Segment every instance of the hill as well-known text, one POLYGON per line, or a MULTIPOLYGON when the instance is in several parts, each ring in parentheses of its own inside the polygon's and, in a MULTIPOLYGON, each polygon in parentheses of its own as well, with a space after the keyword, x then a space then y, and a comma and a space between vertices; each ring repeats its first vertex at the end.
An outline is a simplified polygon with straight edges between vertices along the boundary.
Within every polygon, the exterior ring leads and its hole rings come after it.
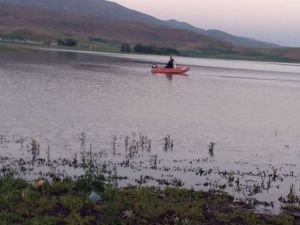
POLYGON ((107 47, 108 43, 113 43, 114 47, 114 51, 119 51, 122 43, 128 43, 132 46, 141 43, 144 45, 150 45, 156 48, 172 48, 177 49, 180 55, 189 56, 234 59, 298 62, 300 61, 300 50, 291 48, 280 48, 276 45, 257 41, 252 39, 234 36, 224 32, 216 30, 205 30, 194 27, 186 23, 180 22, 174 20, 168 21, 163 21, 151 16, 129 9, 118 4, 103 0, 28 0, 0 0, 0 40, 4 38, 41 41, 46 43, 55 42, 60 38, 72 38, 78 40, 81 48, 89 48, 98 49, 103 51, 103 44, 107 47))
MULTIPOLYGON (((55 0, 51 1, 50 8, 46 7, 46 1, 40 0, 26 0, 22 1, 14 0, 9 4, 3 4, 4 0, 0 0, 0 36, 8 35, 15 37, 22 35, 26 38, 39 39, 43 40, 52 39, 56 39, 60 37, 75 37, 87 41, 91 37, 99 38, 107 40, 119 40, 131 43, 138 43, 140 42, 148 44, 173 47, 190 48, 203 49, 201 48, 232 49, 231 45, 213 38, 210 38, 192 31, 178 29, 164 26, 156 23, 154 18, 144 15, 147 19, 154 21, 149 23, 133 22, 134 18, 143 17, 143 15, 133 13, 132 20, 124 14, 127 20, 116 19, 122 15, 111 12, 106 8, 106 1, 99 1, 100 10, 91 11, 87 8, 81 9, 81 12, 89 12, 91 13, 81 14, 74 13, 78 6, 71 3, 70 8, 66 8, 71 0, 64 0, 62 1, 61 7, 56 8, 55 0), (107 11, 106 14, 95 14, 101 11, 107 11), (33 1, 35 4, 28 4, 33 1), (73 11, 71 6, 74 6, 73 11)), ((114 8, 116 3, 108 6, 114 8)), ((86 0, 92 2, 99 2, 95 0, 86 0)), ((120 6, 117 5, 117 11, 120 6)))
POLYGON ((210 37, 226 42, 230 43, 237 46, 253 48, 278 48, 282 46, 275 44, 261 41, 250 38, 237 36, 227 33, 223 31, 213 29, 207 30, 195 27, 189 24, 184 22, 180 22, 176 20, 172 19, 165 22, 169 25, 169 26, 180 29, 190 30, 206 36, 210 37))
POLYGON ((48 11, 64 13, 70 13, 83 16, 92 16, 98 19, 127 22, 139 22, 147 24, 156 25, 163 25, 163 22, 153 17, 127 8, 120 5, 116 3, 104 0, 50 0, 52 1, 46 0, 0 0, 0 4, 7 4, 15 6, 23 6, 43 9, 48 11))
MULTIPOLYGON (((182 34, 191 35, 190 31, 203 35, 199 38, 207 39, 205 41, 207 46, 208 39, 211 39, 213 43, 217 40, 220 42, 224 42, 235 45, 245 47, 269 48, 280 47, 277 45, 246 38, 236 36, 217 30, 204 30, 190 25, 186 23, 173 20, 163 21, 151 16, 127 8, 116 3, 103 0, 87 0, 83 1, 79 0, 50 0, 52 1, 44 0, 0 0, 0 4, 10 5, 16 7, 31 8, 44 10, 54 13, 72 14, 79 16, 91 17, 100 22, 107 21, 124 24, 124 23, 145 24, 153 28, 152 26, 159 27, 166 27, 178 29, 189 31, 188 33, 181 32, 182 34)), ((159 32, 165 32, 160 28, 156 32, 159 37, 159 32)), ((150 35, 147 37, 153 37, 152 32, 145 32, 150 35)), ((178 33, 173 34, 178 36, 178 33)))
POLYGON ((132 43, 136 43, 140 42, 155 45, 159 43, 163 46, 177 46, 199 48, 208 48, 213 46, 225 49, 231 47, 226 44, 189 31, 182 30, 171 28, 159 27, 138 23, 122 22, 116 22, 108 20, 102 20, 89 16, 84 17, 69 13, 56 13, 43 9, 21 6, 0 5, 0 29, 1 33, 8 33, 15 37, 22 36, 29 39, 39 39, 43 40, 50 39, 55 39, 59 37, 76 37, 87 41, 91 37, 99 37, 108 40, 118 40, 127 41, 132 43))

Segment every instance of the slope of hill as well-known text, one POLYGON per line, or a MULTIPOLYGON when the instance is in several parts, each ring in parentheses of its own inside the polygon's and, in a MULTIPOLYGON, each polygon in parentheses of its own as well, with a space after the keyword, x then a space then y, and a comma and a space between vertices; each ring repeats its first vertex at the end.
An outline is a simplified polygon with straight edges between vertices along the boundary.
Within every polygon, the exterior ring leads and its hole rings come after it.
POLYGON ((267 42, 265 42, 250 38, 237 36, 218 30, 207 30, 207 35, 233 44, 236 45, 253 48, 278 48, 282 46, 275 44, 267 42))
POLYGON ((147 24, 156 25, 164 25, 164 22, 151 16, 129 9, 120 5, 116 3, 103 0, 50 0, 0 0, 0 3, 12 5, 17 6, 22 6, 39 8, 51 11, 63 13, 70 13, 78 15, 88 16, 92 16, 101 19, 114 21, 133 22, 139 22, 147 24))
POLYGON ((210 38, 216 39, 222 42, 227 42, 234 45, 247 47, 270 48, 279 47, 277 45, 259 41, 253 39, 235 36, 218 30, 204 30, 190 25, 186 23, 173 20, 163 21, 151 16, 124 7, 116 3, 103 0, 50 0, 0 0, 0 4, 7 4, 22 7, 30 7, 39 8, 57 13, 64 13, 77 15, 94 17, 98 20, 111 21, 122 23, 127 22, 136 23, 140 23, 155 26, 167 26, 178 29, 182 29, 195 32, 210 38))
POLYGON ((236 36, 225 32, 223 31, 213 29, 207 30, 201 29, 184 22, 180 22, 173 19, 165 22, 169 25, 169 26, 180 29, 191 30, 198 33, 211 37, 216 38, 216 39, 230 43, 234 45, 245 47, 256 48, 278 48, 282 46, 275 44, 261 41, 245 37, 236 36))
POLYGON ((104 0, 4 0, 0 0, 0 37, 11 37, 16 38, 20 37, 25 39, 46 41, 50 40, 55 41, 59 38, 65 38, 69 37, 77 39, 87 47, 100 46, 89 40, 103 40, 110 43, 119 43, 114 45, 114 50, 119 51, 121 42, 126 42, 132 44, 140 43, 157 47, 170 48, 176 48, 181 55, 200 57, 207 57, 231 59, 260 60, 273 61, 300 62, 300 49, 286 48, 277 48, 272 44, 260 42, 250 39, 237 37, 221 31, 211 30, 205 30, 194 27, 189 24, 175 21, 176 20, 165 22, 155 18, 104 0), (258 46, 262 48, 252 48, 258 46))
POLYGON ((87 40, 91 37, 98 37, 106 39, 126 41, 132 43, 142 42, 143 43, 156 45, 174 47, 178 46, 184 48, 195 48, 197 49, 206 48, 229 49, 233 47, 228 44, 191 31, 159 26, 123 21, 125 22, 103 19, 89 15, 83 16, 72 13, 55 12, 38 6, 20 6, 9 4, 0 4, 0 36, 6 33, 22 33, 29 36, 42 39, 55 39, 68 36, 75 37, 87 40))

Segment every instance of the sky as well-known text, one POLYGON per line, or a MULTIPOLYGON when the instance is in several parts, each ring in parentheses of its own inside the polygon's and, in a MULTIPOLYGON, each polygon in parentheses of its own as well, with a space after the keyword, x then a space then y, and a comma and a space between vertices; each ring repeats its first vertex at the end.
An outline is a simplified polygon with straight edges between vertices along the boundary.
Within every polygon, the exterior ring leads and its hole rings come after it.
POLYGON ((109 0, 118 3, 128 8, 142 12, 163 20, 172 19, 187 22, 194 26, 205 29, 218 29, 236 35, 258 39, 258 40, 271 42, 285 46, 300 47, 300 0, 109 0))

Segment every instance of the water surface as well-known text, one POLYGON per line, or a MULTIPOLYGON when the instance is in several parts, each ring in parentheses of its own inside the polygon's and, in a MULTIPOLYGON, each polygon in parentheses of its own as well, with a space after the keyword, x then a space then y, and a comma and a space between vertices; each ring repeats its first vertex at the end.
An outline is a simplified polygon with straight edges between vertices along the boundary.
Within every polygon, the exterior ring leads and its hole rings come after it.
MULTIPOLYGON (((71 52, 50 52, 24 53, 1 52, 0 64, 0 133, 6 141, 0 144, 1 157, 8 156, 13 158, 24 157, 28 153, 16 143, 21 138, 28 141, 34 139, 40 144, 42 153, 51 148, 51 158, 72 157, 83 149, 80 138, 83 133, 85 137, 86 150, 92 145, 93 151, 106 153, 102 160, 113 163, 117 163, 119 176, 128 176, 120 185, 134 184, 141 175, 159 179, 167 177, 181 179, 186 187, 217 188, 221 184, 228 184, 228 175, 224 175, 224 171, 230 172, 243 183, 244 191, 233 192, 238 196, 249 196, 250 186, 267 183, 275 169, 282 179, 273 181, 270 190, 255 194, 258 199, 276 202, 279 196, 287 194, 290 184, 299 182, 300 136, 300 64, 293 64, 203 59, 175 57, 177 65, 189 65, 191 69, 187 76, 175 75, 171 76, 150 74, 151 64, 167 61, 169 57, 113 54, 83 54, 71 52), (139 156, 131 160, 137 163, 134 168, 124 168, 119 165, 125 157, 125 137, 137 140, 142 135, 151 140, 151 151, 140 152, 139 156), (164 138, 169 135, 174 144, 172 150, 164 151, 164 138), (150 169, 155 154, 159 160, 159 169, 150 169), (210 142, 215 142, 214 157, 209 156, 208 147, 210 142), (200 168, 210 173, 199 175, 200 168), (113 142, 116 142, 116 152, 113 152, 113 142)), ((236 190, 235 183, 227 190, 236 190)), ((155 181, 150 179, 149 184, 158 185, 155 181)))

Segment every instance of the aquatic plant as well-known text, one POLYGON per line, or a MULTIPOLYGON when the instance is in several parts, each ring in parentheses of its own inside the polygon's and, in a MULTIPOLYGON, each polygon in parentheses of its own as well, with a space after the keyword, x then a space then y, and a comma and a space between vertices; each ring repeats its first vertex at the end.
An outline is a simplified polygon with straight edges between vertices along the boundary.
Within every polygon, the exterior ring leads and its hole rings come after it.
MULTIPOLYGON (((134 185, 155 183, 156 185, 169 186, 187 187, 189 180, 186 185, 180 178, 183 174, 189 176, 193 174, 203 176, 207 181, 191 184, 200 188, 204 187, 209 188, 224 189, 229 192, 233 191, 242 192, 245 198, 266 190, 274 188, 281 188, 280 180, 285 185, 284 177, 293 176, 294 180, 299 175, 290 171, 286 172, 280 168, 276 168, 270 164, 269 170, 258 171, 258 173, 251 171, 223 171, 216 167, 211 168, 212 165, 207 154, 205 158, 189 159, 174 159, 173 163, 177 164, 176 166, 168 165, 164 158, 160 159, 160 153, 154 154, 148 154, 148 146, 151 146, 151 139, 140 132, 138 135, 127 136, 123 137, 112 136, 115 141, 115 149, 120 151, 119 146, 123 149, 125 143, 125 151, 119 152, 116 158, 111 159, 103 158, 103 156, 107 157, 106 152, 111 153, 112 142, 107 142, 110 148, 100 151, 98 145, 96 150, 90 145, 90 152, 86 150, 88 145, 85 140, 82 148, 82 142, 76 142, 77 146, 81 151, 80 153, 70 152, 69 157, 58 158, 50 157, 50 146, 45 148, 46 154, 41 153, 36 155, 32 161, 31 156, 32 153, 39 153, 42 149, 37 151, 39 144, 37 140, 33 142, 30 138, 25 139, 24 145, 27 151, 23 158, 6 159, 0 156, 0 176, 7 175, 25 176, 34 178, 41 177, 54 181, 60 181, 68 176, 67 172, 71 171, 72 179, 78 181, 76 188, 82 188, 85 190, 97 189, 96 182, 101 183, 97 192, 106 188, 108 171, 114 166, 120 168, 126 168, 129 170, 141 171, 142 177, 132 175, 133 180, 128 180, 129 184, 134 185), (221 177, 220 183, 215 181, 215 175, 221 177), (155 172, 151 170, 152 176, 146 174, 150 169, 159 170, 155 172), (233 186, 234 182, 237 184, 232 189, 227 186, 233 186), (115 159, 120 161, 115 165, 115 159), (248 178, 251 177, 251 181, 247 183, 248 178), (108 161, 103 164, 103 160, 108 161), (154 173, 158 173, 158 175, 153 175, 154 173), (41 157, 45 155, 45 159, 41 157)), ((158 146, 165 145, 167 141, 167 150, 171 149, 172 143, 171 135, 166 135, 163 139, 159 139, 158 146)), ((13 144, 17 143, 22 145, 19 139, 12 141, 5 137, 5 142, 13 144)), ((211 141, 212 156, 215 154, 215 143, 211 141)), ((128 177, 119 177, 115 176, 113 180, 122 179, 128 179, 128 177)), ((286 196, 282 202, 285 203, 292 200, 286 196)), ((7 144, 0 146, 6 150, 7 144)), ((237 166, 244 162, 236 162, 237 166)), ((80 136, 85 137, 84 133, 80 136)), ((277 203, 274 207, 278 207, 277 203)))
POLYGON ((241 191, 240 183, 240 179, 238 176, 235 182, 236 184, 236 191, 239 192, 241 191))
POLYGON ((105 187, 105 183, 104 170, 106 168, 104 164, 100 164, 97 159, 97 155, 93 153, 92 149, 92 145, 90 145, 90 151, 88 152, 82 152, 81 154, 81 158, 82 160, 81 165, 84 171, 84 175, 80 176, 77 181, 78 184, 82 189, 90 191, 93 190, 101 192, 103 191, 105 187))
POLYGON ((81 144, 81 146, 84 146, 86 141, 86 133, 85 132, 81 132, 79 139, 79 140, 81 144))
POLYGON ((151 168, 153 169, 157 169, 157 162, 158 156, 156 153, 154 156, 153 154, 152 160, 153 164, 151 168))
POLYGON ((250 195, 254 195, 260 193, 261 192, 261 188, 260 185, 254 184, 251 190, 250 191, 250 195))
POLYGON ((228 180, 229 186, 232 186, 232 184, 234 180, 234 171, 230 171, 230 173, 228 175, 228 180))
POLYGON ((31 148, 29 148, 29 150, 32 155, 32 161, 36 161, 35 160, 40 153, 40 144, 34 139, 32 139, 31 144, 31 148))
POLYGON ((272 176, 272 180, 275 181, 276 181, 276 180, 278 177, 277 173, 277 169, 273 167, 272 168, 272 172, 273 170, 272 176))
POLYGON ((214 142, 210 142, 209 146, 208 144, 208 149, 210 157, 214 157, 214 150, 216 143, 214 142))
POLYGON ((174 140, 172 140, 170 135, 166 135, 163 139, 164 143, 163 144, 164 148, 163 146, 164 151, 166 151, 173 150, 174 144, 174 140))
POLYGON ((8 143, 7 142, 6 135, 0 135, 0 144, 8 143))
POLYGON ((47 160, 48 164, 50 161, 50 146, 48 145, 46 153, 47 160))
POLYGON ((127 153, 129 141, 129 137, 127 135, 125 138, 125 150, 127 153))
POLYGON ((113 155, 116 155, 116 143, 118 139, 116 135, 114 135, 113 138, 112 143, 113 155))
POLYGON ((287 196, 287 203, 290 204, 294 205, 295 204, 298 202, 298 199, 295 192, 295 185, 293 184, 291 184, 289 188, 289 192, 287 196))

